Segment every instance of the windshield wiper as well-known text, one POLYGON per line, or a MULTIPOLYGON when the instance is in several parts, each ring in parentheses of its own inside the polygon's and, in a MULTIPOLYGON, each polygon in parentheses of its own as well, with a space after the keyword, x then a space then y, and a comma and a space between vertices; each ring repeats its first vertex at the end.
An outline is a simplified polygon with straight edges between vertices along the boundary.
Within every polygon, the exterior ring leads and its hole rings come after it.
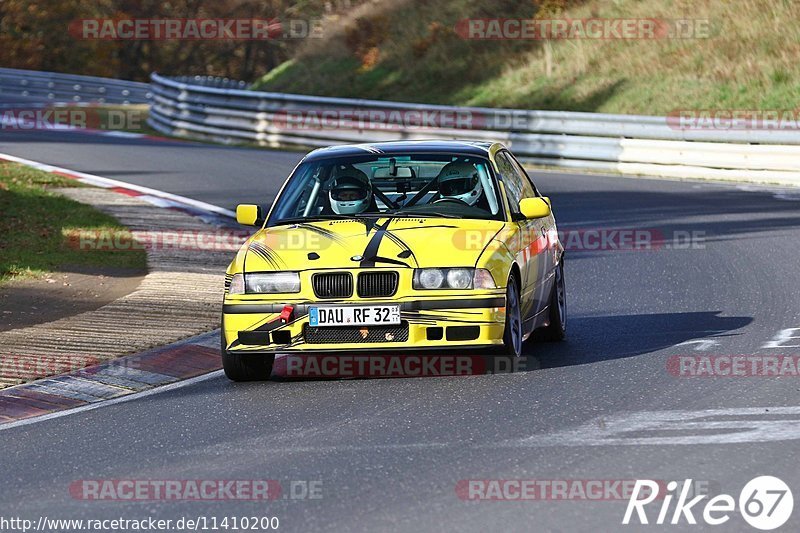
POLYGON ((414 213, 394 213, 388 212, 386 213, 363 213, 355 215, 345 215, 335 214, 319 215, 304 217, 292 217, 280 220, 274 225, 282 225, 323 221, 330 220, 351 220, 356 221, 360 219, 375 218, 428 218, 437 217, 455 219, 463 218, 456 215, 436 212, 414 213))
POLYGON ((305 217, 292 217, 279 220, 277 223, 279 225, 310 222, 330 220, 356 220, 364 218, 370 218, 381 217, 385 216, 381 214, 363 213, 364 214, 352 215, 329 214, 325 215, 317 215, 305 217))
POLYGON ((423 213, 387 213, 385 216, 389 218, 429 218, 436 217, 456 219, 460 219, 461 217, 457 215, 437 212, 432 212, 428 211, 423 213))

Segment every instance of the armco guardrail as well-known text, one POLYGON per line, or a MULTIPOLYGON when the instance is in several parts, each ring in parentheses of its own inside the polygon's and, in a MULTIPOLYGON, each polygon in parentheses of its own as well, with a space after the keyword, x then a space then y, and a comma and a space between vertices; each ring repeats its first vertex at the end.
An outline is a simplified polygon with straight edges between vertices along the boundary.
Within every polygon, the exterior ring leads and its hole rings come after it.
POLYGON ((184 137, 204 138, 225 142, 248 142, 277 147, 285 145, 326 146, 331 144, 406 139, 457 139, 502 141, 529 162, 558 167, 677 177, 733 179, 800 185, 800 132, 793 130, 729 130, 681 129, 675 120, 666 117, 483 108, 465 108, 356 99, 333 98, 250 91, 233 81, 217 87, 201 78, 167 78, 154 73, 150 79, 153 96, 149 124, 161 132, 184 137), (409 117, 419 117, 419 123, 409 124, 409 117))
POLYGON ((20 103, 78 103, 139 104, 148 103, 152 96, 149 85, 145 83, 87 76, 4 68, 0 68, 0 101, 20 103))

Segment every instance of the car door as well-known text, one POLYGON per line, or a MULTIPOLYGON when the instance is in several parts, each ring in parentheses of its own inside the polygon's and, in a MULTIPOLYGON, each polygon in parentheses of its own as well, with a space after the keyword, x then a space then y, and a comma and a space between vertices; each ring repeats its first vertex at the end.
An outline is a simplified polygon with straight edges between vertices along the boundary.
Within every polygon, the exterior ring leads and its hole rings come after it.
MULTIPOLYGON (((545 256, 545 281, 547 290, 545 296, 545 306, 549 303, 548 299, 550 294, 551 282, 559 259, 558 238, 555 216, 551 210, 550 216, 537 220, 539 233, 544 236, 547 249, 545 256)), ((543 197, 533 181, 518 160, 509 151, 507 154, 518 174, 532 186, 536 197, 543 197)))
POLYGON ((501 150, 496 157, 496 162, 504 187, 512 217, 512 221, 518 229, 519 243, 519 250, 515 250, 522 274, 521 287, 522 312, 527 330, 531 328, 548 303, 551 272, 554 266, 551 254, 549 252, 549 238, 554 227, 553 215, 539 219, 527 219, 519 213, 519 201, 525 198, 532 198, 540 196, 533 183, 517 161, 507 150, 501 150))

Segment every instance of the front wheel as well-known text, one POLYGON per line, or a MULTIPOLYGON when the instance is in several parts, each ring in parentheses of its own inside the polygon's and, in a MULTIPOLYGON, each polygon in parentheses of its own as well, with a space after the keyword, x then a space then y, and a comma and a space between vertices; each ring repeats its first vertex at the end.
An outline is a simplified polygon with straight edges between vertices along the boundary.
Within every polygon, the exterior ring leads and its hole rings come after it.
POLYGON ((222 340, 221 353, 224 372, 227 378, 235 382, 253 381, 264 381, 269 379, 271 375, 275 355, 228 353, 224 344, 224 340, 222 340))
POLYGON ((519 290, 518 283, 515 276, 511 276, 507 284, 506 301, 506 308, 505 326, 503 338, 504 352, 508 355, 512 355, 519 358, 522 354, 522 348, 523 340, 519 290))

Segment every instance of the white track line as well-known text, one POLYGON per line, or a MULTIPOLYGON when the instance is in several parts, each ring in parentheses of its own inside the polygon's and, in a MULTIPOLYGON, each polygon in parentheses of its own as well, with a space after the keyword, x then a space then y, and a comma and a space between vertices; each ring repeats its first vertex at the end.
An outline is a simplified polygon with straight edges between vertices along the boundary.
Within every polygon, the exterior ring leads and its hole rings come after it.
POLYGON ((142 186, 99 176, 41 163, 7 154, 0 153, 0 159, 6 160, 48 172, 59 172, 76 177, 79 181, 104 188, 119 187, 139 192, 143 194, 165 199, 180 204, 187 205, 199 210, 235 219, 235 212, 208 203, 142 186))
POLYGON ((211 373, 157 387, 143 391, 130 394, 107 400, 103 400, 73 408, 33 417, 3 424, 0 424, 0 431, 50 420, 117 404, 132 400, 138 399, 153 395, 178 389, 218 377, 223 375, 223 370, 216 370, 211 373))

